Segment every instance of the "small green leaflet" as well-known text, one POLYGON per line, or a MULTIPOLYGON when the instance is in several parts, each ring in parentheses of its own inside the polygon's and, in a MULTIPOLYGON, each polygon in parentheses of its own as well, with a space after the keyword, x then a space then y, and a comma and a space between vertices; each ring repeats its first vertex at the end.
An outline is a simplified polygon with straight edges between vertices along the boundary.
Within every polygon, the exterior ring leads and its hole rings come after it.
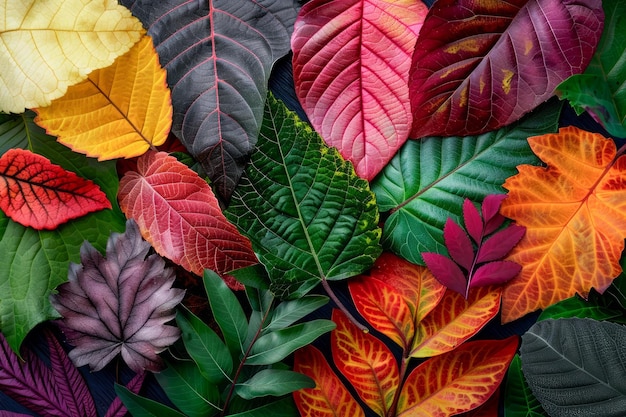
POLYGON ((341 280, 357 275, 368 269, 381 252, 379 241, 381 232, 378 226, 378 211, 375 199, 367 182, 356 175, 351 164, 343 160, 336 149, 327 147, 316 133, 270 94, 269 94, 259 139, 251 161, 234 193, 226 215, 252 243, 255 252, 268 271, 272 290, 277 296, 297 298, 305 294, 323 280, 341 280))

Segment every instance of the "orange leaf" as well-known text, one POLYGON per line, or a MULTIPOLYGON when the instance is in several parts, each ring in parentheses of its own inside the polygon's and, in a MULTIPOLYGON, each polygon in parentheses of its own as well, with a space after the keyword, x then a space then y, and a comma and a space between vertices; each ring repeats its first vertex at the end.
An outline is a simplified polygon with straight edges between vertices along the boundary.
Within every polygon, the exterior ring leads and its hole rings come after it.
POLYGON ((507 322, 570 297, 577 293, 586 296, 592 287, 602 293, 622 270, 619 263, 626 236, 626 157, 622 156, 616 159, 615 143, 598 134, 583 131, 574 127, 561 128, 558 133, 529 138, 529 143, 536 155, 547 164, 547 168, 523 165, 518 168, 519 174, 508 179, 503 186, 510 191, 501 208, 501 213, 527 228, 526 234, 507 259, 523 265, 521 274, 509 283, 504 290, 502 320, 507 322))
POLYGON ((86 80, 69 88, 66 94, 53 102, 50 106, 36 109, 38 116, 34 120, 51 134, 58 136, 58 140, 75 151, 103 160, 125 157, 129 158, 143 154, 152 146, 159 146, 166 141, 171 125, 172 111, 169 90, 166 83, 166 72, 161 67, 150 37, 144 36, 130 51, 116 60, 111 66, 92 72, 86 80))
POLYGON ((339 371, 347 378, 363 401, 378 415, 385 416, 393 401, 394 395, 399 384, 399 371, 397 362, 393 354, 385 344, 369 333, 365 333, 357 328, 340 310, 334 309, 332 315, 332 320, 337 324, 337 328, 331 333, 331 346, 333 360, 339 371))
POLYGON ((364 411, 332 370, 322 353, 310 344, 295 352, 294 363, 294 371, 304 374, 312 378, 316 384, 315 388, 302 389, 294 392, 294 399, 299 412, 302 417, 333 417, 338 416, 365 417, 364 411))
POLYGON ((499 386, 518 347, 518 339, 516 335, 500 341, 484 340, 469 342, 450 352, 432 358, 419 365, 407 378, 402 388, 398 405, 398 417, 414 416, 445 417, 474 409, 488 400, 499 386))
POLYGON ((471 289, 467 299, 462 295, 453 291, 447 291, 444 297, 434 310, 419 323, 420 329, 419 338, 416 339, 410 354, 412 357, 421 358, 438 355, 453 350, 474 335, 488 323, 499 312, 502 290, 499 288, 485 287, 471 289))

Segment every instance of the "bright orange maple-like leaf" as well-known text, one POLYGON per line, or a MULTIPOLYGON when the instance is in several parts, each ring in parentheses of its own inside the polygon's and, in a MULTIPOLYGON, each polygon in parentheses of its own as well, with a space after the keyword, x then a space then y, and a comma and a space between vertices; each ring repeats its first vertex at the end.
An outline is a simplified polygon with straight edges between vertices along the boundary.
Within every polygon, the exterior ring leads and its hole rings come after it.
POLYGON ((600 135, 584 131, 574 127, 561 128, 558 133, 529 138, 529 143, 536 155, 547 164, 547 168, 526 165, 518 166, 519 174, 508 179, 503 186, 509 190, 509 196, 502 204, 501 213, 527 228, 525 236, 511 253, 508 258, 524 266, 521 274, 504 289, 502 321, 507 322, 572 296, 576 293, 586 296, 592 287, 602 293, 622 270, 619 263, 626 236, 626 156, 619 156, 614 142, 600 135))

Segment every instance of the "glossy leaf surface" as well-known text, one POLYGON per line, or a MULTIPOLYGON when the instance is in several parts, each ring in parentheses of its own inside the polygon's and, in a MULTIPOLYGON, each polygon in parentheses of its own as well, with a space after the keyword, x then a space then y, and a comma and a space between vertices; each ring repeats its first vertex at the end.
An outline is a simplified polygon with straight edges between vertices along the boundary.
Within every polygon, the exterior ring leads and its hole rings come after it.
POLYGON ((144 36, 129 52, 120 57, 111 65, 103 69, 92 72, 85 81, 69 88, 64 96, 54 101, 50 106, 38 108, 36 122, 46 129, 48 133, 57 136, 59 141, 75 151, 103 160, 126 157, 130 158, 143 154, 152 146, 162 145, 167 138, 171 125, 171 117, 172 111, 169 92, 165 79, 165 71, 161 68, 150 37, 144 36))
POLYGON ((412 118, 409 98, 408 77, 413 49, 428 8, 421 1, 405 0, 400 1, 380 0, 314 0, 304 5, 299 14, 292 39, 293 65, 296 93, 312 125, 329 146, 337 148, 345 159, 352 162, 358 175, 368 180, 373 179, 408 138, 412 118))
POLYGON ((410 137, 419 138, 431 135, 456 136, 474 135, 510 124, 551 97, 558 84, 573 74, 581 73, 589 63, 601 36, 604 17, 601 0, 523 0, 505 1, 439 0, 430 10, 425 20, 413 58, 410 80, 410 92, 414 118, 410 137))
POLYGON ((519 174, 508 179, 504 185, 509 191, 509 196, 502 204, 502 214, 528 229, 526 234, 507 259, 523 265, 521 275, 506 286, 503 296, 503 321, 508 321, 572 296, 576 293, 586 296, 591 286, 602 293, 622 270, 619 263, 626 235, 626 185, 623 180, 626 173, 626 157, 622 156, 616 160, 616 150, 614 142, 599 135, 570 127, 562 128, 558 134, 548 134, 528 139, 533 150, 549 167, 544 168, 525 165, 519 167, 519 174))
POLYGON ((174 110, 172 131, 202 165, 215 187, 216 193, 228 200, 240 177, 258 136, 263 117, 263 111, 270 71, 275 61, 289 51, 289 40, 297 12, 293 1, 270 2, 254 0, 241 2, 214 0, 181 2, 177 0, 122 0, 121 3, 128 7, 142 22, 154 40, 161 64, 167 70, 167 80, 172 92, 172 103, 174 110))
POLYGON ((323 279, 338 280, 357 275, 370 267, 380 252, 379 244, 378 211, 375 200, 366 181, 356 176, 351 165, 342 159, 335 149, 326 147, 318 136, 292 112, 288 111, 282 103, 270 96, 266 107, 264 123, 256 150, 225 214, 251 240, 253 248, 268 271, 273 291, 280 297, 304 295, 323 279))

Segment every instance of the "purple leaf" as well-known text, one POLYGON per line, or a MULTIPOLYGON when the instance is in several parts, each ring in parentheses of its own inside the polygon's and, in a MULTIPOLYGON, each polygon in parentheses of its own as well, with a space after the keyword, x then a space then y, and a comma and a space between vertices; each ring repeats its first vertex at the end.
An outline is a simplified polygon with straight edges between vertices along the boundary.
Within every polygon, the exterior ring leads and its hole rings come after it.
POLYGON ((465 276, 457 264, 447 257, 443 255, 435 253, 421 253, 422 257, 427 267, 439 282, 448 288, 465 296, 467 296, 467 281, 465 276))
POLYGON ((474 261, 474 248, 469 238, 463 229, 456 223, 452 219, 448 218, 444 227, 443 234, 446 246, 452 259, 458 264, 467 270, 470 270, 474 261))
MULTIPOLYGON (((104 417, 123 417, 127 415, 127 410, 120 398, 116 397, 109 407, 104 417)), ((128 383, 126 386, 127 389, 136 394, 139 394, 139 392, 146 376, 146 372, 142 372, 136 374, 128 383)))
POLYGON ((157 355, 180 337, 179 328, 164 324, 174 318, 174 308, 183 298, 184 290, 171 288, 175 278, 172 270, 165 267, 164 259, 155 254, 146 257, 151 246, 142 239, 135 221, 128 220, 125 234, 112 234, 108 241, 105 258, 87 242, 81 248, 81 265, 71 263, 67 282, 58 287, 58 294, 51 295, 51 304, 63 317, 60 324, 70 343, 76 347, 68 354, 76 366, 89 365, 94 372, 100 370, 120 353, 128 366, 136 372, 145 370, 158 371, 162 366, 162 359, 157 355))
POLYGON ((470 200, 466 198, 463 204, 463 214, 465 227, 468 232, 476 244, 479 244, 482 239, 483 227, 483 222, 479 212, 474 205, 470 200))
POLYGON ((27 414, 18 413, 10 411, 2 410, 0 410, 0 417, 31 417, 31 415, 27 414))
POLYGON ((506 282, 518 275, 521 270, 521 265, 511 261, 497 261, 482 265, 471 278, 470 285, 472 287, 478 287, 501 284, 506 282))
POLYGON ((502 230, 494 234, 483 243, 478 250, 477 263, 482 263, 492 261, 503 258, 507 254, 513 249, 525 234, 526 228, 515 224, 511 224, 502 230))

